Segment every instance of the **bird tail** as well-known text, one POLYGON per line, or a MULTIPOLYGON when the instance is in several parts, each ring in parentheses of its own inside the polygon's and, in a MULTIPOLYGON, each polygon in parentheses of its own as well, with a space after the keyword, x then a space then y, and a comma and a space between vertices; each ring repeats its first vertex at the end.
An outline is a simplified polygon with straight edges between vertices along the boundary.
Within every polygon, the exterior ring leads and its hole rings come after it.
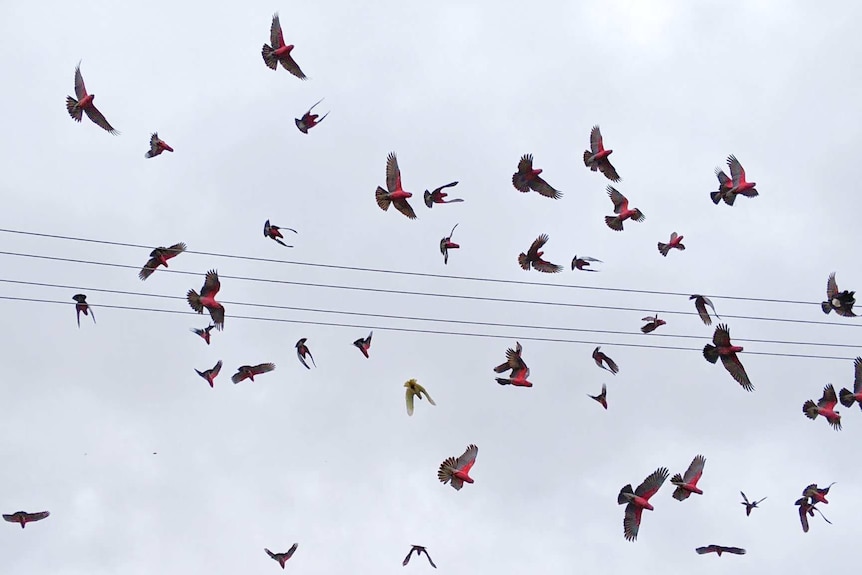
POLYGON ((684 483, 682 476, 680 473, 676 473, 678 474, 673 475, 670 480, 672 484, 679 484, 684 483))
POLYGON ((383 211, 387 211, 392 201, 388 192, 378 185, 375 194, 376 201, 378 205, 383 211))
POLYGON ((711 344, 706 344, 703 349, 703 355, 705 359, 711 363, 715 364, 719 357, 718 348, 711 344))
POLYGON ((727 205, 732 206, 733 206, 734 203, 737 196, 737 194, 736 193, 726 192, 723 197, 724 200, 727 205))
POLYGON ((433 204, 432 195, 427 189, 424 193, 424 201, 427 207, 429 208, 433 208, 433 204))
POLYGON ((827 301, 823 301, 822 303, 821 301, 821 308, 824 313, 828 315, 832 310, 831 302, 827 301))
POLYGON ((661 254, 661 255, 666 257, 668 254, 670 249, 668 244, 660 242, 658 242, 658 250, 661 254))
POLYGON ((623 224, 619 217, 615 216, 611 217, 612 216, 606 216, 605 219, 606 224, 614 231, 623 231, 623 224))
POLYGON ((274 49, 270 46, 268 44, 264 44, 261 53, 264 61, 267 66, 272 70, 276 70, 278 61, 277 57, 274 53, 274 49))
POLYGON ((522 253, 519 254, 518 258, 518 262, 521 268, 527 271, 529 271, 530 267, 530 262, 529 262, 526 254, 522 252, 522 253))
POLYGON ((631 484, 626 484, 621 490, 618 496, 618 504, 622 505, 629 502, 629 496, 634 495, 633 489, 631 484))
POLYGON ((200 295, 194 290, 192 289, 187 292, 187 300, 192 309, 198 313, 202 315, 204 307, 200 300, 200 295))
POLYGON ((714 204, 717 205, 719 204, 721 200, 723 195, 721 191, 713 191, 715 192, 710 192, 710 196, 714 204))
POLYGON ((83 111, 78 105, 78 101, 71 97, 67 95, 66 103, 66 107, 69 114, 75 121, 80 122, 82 121, 82 115, 83 111))
POLYGON ((457 463, 455 457, 450 457, 445 460, 440 466, 438 470, 438 480, 444 484, 448 482, 452 479, 452 469, 457 463))
POLYGON ((593 164, 592 166, 589 162, 590 157, 591 159, 592 154, 589 150, 585 150, 584 155, 583 153, 583 158, 585 166, 591 168, 592 172, 597 170, 597 167, 593 164))
POLYGON ((817 405, 811 400, 809 400, 804 403, 803 408, 803 413, 810 419, 814 420, 818 416, 817 405))
POLYGON ((840 401, 843 406, 850 408, 856 400, 855 396, 852 392, 845 388, 842 388, 839 394, 840 401))
POLYGON ((678 501, 682 501, 686 499, 690 496, 690 492, 685 489, 681 487, 677 487, 671 496, 678 501))
POLYGON ((495 378, 496 382, 501 385, 511 385, 512 383, 511 379, 501 378, 495 378))

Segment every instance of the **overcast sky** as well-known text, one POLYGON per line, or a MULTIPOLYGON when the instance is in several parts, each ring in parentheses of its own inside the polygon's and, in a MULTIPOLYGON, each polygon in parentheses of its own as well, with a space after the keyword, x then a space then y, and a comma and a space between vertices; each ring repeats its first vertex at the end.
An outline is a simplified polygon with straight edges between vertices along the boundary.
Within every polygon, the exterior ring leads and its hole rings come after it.
MULTIPOLYGON (((61 289, 0 283, 0 295, 62 301, 64 305, 0 300, 5 376, 0 381, 1 512, 51 510, 50 518, 25 528, 0 524, 3 572, 51 575, 275 573, 279 566, 262 552, 300 546, 286 568, 296 574, 431 572, 424 557, 400 566, 411 544, 426 545, 441 573, 792 573, 813 560, 823 572, 849 572, 861 505, 858 451, 862 412, 845 408, 842 432, 802 415, 802 402, 819 398, 824 384, 852 387, 854 348, 745 342, 771 340, 857 345, 859 321, 821 313, 827 275, 835 270, 841 289, 862 289, 853 195, 860 144, 858 4, 790 1, 380 2, 13 2, 0 2, 4 135, 0 140, 1 228, 158 246, 184 241, 192 250, 319 263, 570 285, 711 294, 719 314, 809 320, 826 325, 729 318, 731 334, 747 351, 843 357, 844 361, 741 354, 756 391, 747 394, 720 365, 708 365, 699 352, 714 332, 694 315, 664 313, 667 324, 651 335, 640 334, 642 312, 411 296, 223 279, 226 325, 207 346, 188 329, 207 326, 207 317, 110 309, 111 305, 191 311, 183 298, 212 267, 226 276, 693 313, 688 298, 332 270, 183 253, 170 266, 141 283, 136 270, 2 255, 0 279, 63 285, 61 289), (635 543, 624 541, 617 492, 663 466, 682 473, 699 452, 707 458, 701 495, 677 502, 668 481, 654 498, 635 543), (592 125, 599 124, 623 182, 615 185, 647 218, 615 233, 603 221, 612 211, 604 177, 583 167, 592 125), (390 151, 396 153, 418 220, 379 210, 373 198, 390 151), (714 207, 707 194, 718 185, 712 171, 733 153, 761 194, 714 207), (88 121, 73 123, 64 107, 78 61, 96 105, 122 135, 113 137, 88 121), (308 82, 266 67, 260 53, 276 10, 308 82), (472 483, 458 492, 437 482, 437 466, 472 443, 480 447, 472 483), (532 389, 498 386, 492 370, 518 338, 532 372, 532 389), (807 484, 836 482, 829 503, 804 535, 793 503, 807 484), (516 192, 510 178, 526 152, 563 199, 516 192), (628 332, 622 335, 463 325, 349 316, 345 312, 628 332), (567 268, 555 277, 519 269, 516 257, 542 232, 550 235, 545 257, 567 268), (463 203, 425 208, 421 192, 455 180, 463 203), (416 377, 438 404, 419 403, 408 418, 402 383, 416 377), (239 365, 275 362, 276 371, 234 386, 229 379, 239 365), (265 219, 300 231, 285 249, 261 235, 265 219), (332 114, 306 136, 292 122, 324 96, 316 111, 332 114), (693 548, 711 543, 745 547, 747 556, 697 556, 693 548), (617 376, 597 368, 589 356, 598 343, 621 367, 617 376), (97 315, 76 325, 72 296, 85 292, 97 315), (574 254, 599 257, 601 274, 569 271, 574 254), (655 246, 677 230, 688 250, 661 257, 655 246), (445 267, 437 243, 457 222, 456 249, 445 267), (386 326, 507 336, 467 337, 386 331, 386 326), (177 151, 144 159, 154 130, 177 151), (305 336, 318 368, 303 369, 293 348, 305 336), (809 301, 808 306, 721 299, 722 295, 809 301), (351 327, 243 320, 238 315, 347 324, 351 327), (213 390, 194 373, 225 361, 213 390), (350 345, 375 328, 369 361, 350 345), (239 303, 329 309, 331 314, 247 307, 239 303), (738 491, 767 500, 747 518, 738 491), (607 383, 609 411, 588 398, 607 383), (628 347, 621 344, 679 346, 690 352, 628 347), (96 288, 176 297, 99 293, 96 288), (530 337, 578 340, 581 344, 532 341, 530 337)), ((150 251, 0 233, 2 251, 142 266, 150 251)))

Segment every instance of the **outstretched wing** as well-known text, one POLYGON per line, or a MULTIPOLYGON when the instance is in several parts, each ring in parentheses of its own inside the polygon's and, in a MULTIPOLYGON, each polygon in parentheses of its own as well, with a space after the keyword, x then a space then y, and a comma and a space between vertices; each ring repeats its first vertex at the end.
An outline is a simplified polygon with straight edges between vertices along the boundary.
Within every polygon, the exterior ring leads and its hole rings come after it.
POLYGON ((93 105, 90 105, 84 108, 84 111, 91 120, 93 122, 97 125, 113 135, 119 135, 119 132, 111 126, 102 113, 93 105))
POLYGON ((396 154, 392 152, 387 156, 386 175, 386 182, 387 188, 390 193, 394 192, 401 187, 401 176, 396 154))
POLYGON ((205 281, 201 290, 201 297, 214 297, 220 291, 220 283, 217 271, 215 270, 211 270, 206 273, 205 281))
POLYGON ((730 373, 734 380, 738 382, 746 391, 754 391, 754 387, 749 378, 741 362, 735 353, 731 355, 725 355, 721 356, 722 363, 726 370, 730 373))
POLYGON ((824 389, 823 394, 821 398, 818 402, 818 406, 825 409, 833 410, 837 403, 837 396, 833 384, 828 384, 824 389))
POLYGON ((619 214, 628 207, 628 200, 617 190, 613 186, 607 185, 607 191, 608 195, 612 201, 614 206, 614 213, 619 214))
POLYGON ((271 46, 274 50, 283 46, 284 44, 283 34, 278 13, 276 12, 272 18, 270 37, 271 46))
POLYGON ((729 329, 726 324, 719 324, 716 328, 714 332, 713 339, 713 344, 718 347, 727 347, 731 345, 731 341, 729 331, 729 329))
POLYGON ((705 458, 701 455, 697 455, 692 462, 684 474, 683 477, 684 482, 688 484, 696 485, 702 475, 705 464, 705 458))
POLYGON ((591 153, 594 155, 604 150, 603 143, 603 139, 598 125, 596 125, 591 128, 590 139, 591 153))
POLYGON ((640 507, 630 502, 625 509, 623 525, 624 529, 624 538, 629 541, 634 541, 637 539, 643 508, 640 507))
POLYGON ((561 198, 563 194, 554 188, 541 177, 535 177, 529 184, 529 188, 546 197, 557 199, 561 198))
POLYGON ((267 373, 273 371, 275 368, 275 364, 271 363, 263 363, 257 365, 252 368, 252 372, 256 375, 267 373))
POLYGON ((829 275, 827 282, 827 298, 830 302, 838 293, 838 289, 837 282, 835 276, 836 275, 834 272, 829 275))
POLYGON ((745 180, 745 172, 742 166, 735 156, 731 154, 727 159, 727 164, 730 169, 734 185, 737 185, 745 180))
POLYGON ((650 498, 656 493, 666 480, 669 474, 669 470, 663 467, 657 469, 642 482, 635 491, 635 495, 648 500, 650 498))
POLYGON ((407 200, 402 198, 393 201, 392 203, 397 210, 404 215, 410 219, 416 219, 416 214, 412 207, 407 200))
POLYGON ((607 157, 599 162, 598 166, 600 170, 610 181, 617 182, 621 179, 616 170, 607 157))
POLYGON ((456 468, 464 472, 469 472, 476 460, 478 452, 478 447, 472 443, 456 461, 456 468))
POLYGON ((75 70, 75 77, 74 86, 76 97, 79 100, 86 96, 87 94, 83 78, 80 69, 80 61, 75 70))

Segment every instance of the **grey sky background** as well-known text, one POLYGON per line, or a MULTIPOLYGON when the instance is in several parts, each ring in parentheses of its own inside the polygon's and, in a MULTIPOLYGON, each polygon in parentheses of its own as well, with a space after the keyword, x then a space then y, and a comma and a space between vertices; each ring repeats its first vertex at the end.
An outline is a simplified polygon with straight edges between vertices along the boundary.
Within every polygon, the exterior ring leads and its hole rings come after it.
MULTIPOLYGON (((862 47, 856 27, 862 8, 848 1, 825 7, 804 2, 484 2, 266 3, 3 2, 0 35, 4 84, 0 227, 157 246, 183 241, 193 250, 364 267, 528 281, 554 286, 521 286, 343 271, 183 254, 170 267, 197 275, 158 272, 142 283, 135 270, 3 256, 0 279, 61 284, 70 290, 0 284, 0 295, 64 301, 66 306, 0 300, 4 319, 0 494, 2 512, 51 510, 51 518, 25 528, 0 524, 0 552, 7 572, 52 575, 273 573, 280 567, 263 553, 300 545, 286 569, 295 573, 432 571, 424 557, 399 565, 412 543, 425 545, 443 573, 734 573, 793 572, 814 559, 823 571, 847 572, 860 512, 858 444, 862 412, 845 408, 842 432, 803 417, 801 405, 828 384, 851 388, 856 349, 747 343, 746 338, 857 345, 859 321, 821 314, 827 274, 835 270, 841 289, 862 287, 856 253, 855 210, 847 198, 860 141, 859 84, 851 72, 862 47), (844 361, 741 355, 757 391, 750 394, 699 354, 714 332, 694 315, 661 315, 669 322, 652 335, 640 334, 642 312, 416 297, 222 279, 227 322, 208 347, 188 329, 207 325, 207 317, 102 309, 115 304, 190 312, 183 296, 213 267, 225 275, 391 289, 692 312, 688 298, 560 288, 579 285, 812 301, 808 306, 714 299, 719 314, 826 321, 832 325, 729 319, 731 335, 750 351, 847 357, 844 361), (675 502, 669 482, 654 497, 635 544, 624 541, 618 491, 662 466, 682 473, 698 452, 707 457, 701 495, 675 502), (623 181, 616 186, 647 218, 613 233, 602 219, 613 212, 604 177, 586 170, 580 157, 597 122, 623 181), (627 336, 453 325, 252 308, 232 302, 571 328, 623 330, 627 336), (706 194, 717 186, 712 170, 733 152, 762 195, 714 207, 706 194), (394 150, 418 220, 379 210, 372 197, 394 150), (266 68, 259 54, 275 10, 308 81, 266 68), (78 62, 96 105, 122 135, 115 138, 88 121, 73 123, 63 107, 78 62), (472 484, 457 492, 437 482, 436 467, 471 443, 480 447, 472 484), (543 177, 566 195, 559 201, 515 191, 510 180, 523 153, 532 153, 543 177), (534 388, 498 387, 492 369, 519 337, 534 388), (807 484, 836 482, 828 504, 803 535, 793 503, 807 484), (520 270, 515 259, 541 232, 550 234, 545 257, 567 269, 554 277, 520 270), (416 377, 438 403, 406 416, 403 382, 416 377), (421 192, 455 180, 463 203, 425 208, 421 192), (265 219, 300 230, 286 249, 261 236, 265 219), (252 382, 230 383, 236 366, 272 361, 278 368, 252 382), (316 111, 333 113, 306 137, 292 121, 323 96, 316 111), (746 547, 747 556, 698 557, 693 548, 712 543, 746 547), (500 339, 400 333, 385 326, 513 336, 500 339), (98 319, 75 325, 73 293, 86 292, 98 319), (598 343, 622 368, 616 377, 595 367, 589 354, 598 343), (240 320, 236 314, 357 325, 351 328, 240 320), (602 258, 601 274, 569 272, 573 254, 602 258), (147 161, 143 156, 153 130, 177 150, 147 161), (298 363, 293 345, 305 336, 319 367, 308 371, 298 363), (661 258, 655 247, 676 230, 689 249, 661 258), (457 249, 444 267, 437 243, 457 222, 457 249), (193 373, 225 361, 213 390, 193 373), (350 345, 375 327, 370 361, 350 345), (87 287, 169 295, 177 300, 94 292, 87 287), (746 519, 738 491, 766 501, 746 519), (622 347, 621 343, 682 346, 695 352, 622 347), (588 399, 607 382, 609 411, 588 399), (592 344, 537 342, 527 337, 574 339, 592 344)), ((3 251, 142 266, 150 251, 0 233, 3 251)))

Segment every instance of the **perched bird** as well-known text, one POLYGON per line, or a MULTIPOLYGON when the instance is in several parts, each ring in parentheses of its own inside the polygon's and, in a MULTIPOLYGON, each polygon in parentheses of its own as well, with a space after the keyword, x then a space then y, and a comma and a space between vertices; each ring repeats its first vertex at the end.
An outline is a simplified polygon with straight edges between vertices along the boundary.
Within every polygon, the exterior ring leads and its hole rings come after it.
POLYGON ((712 321, 706 307, 709 306, 712 310, 716 317, 720 319, 720 317, 715 311, 714 305, 710 299, 701 295, 696 294, 690 296, 690 300, 695 300, 695 307, 701 319, 705 325, 711 325, 712 321))
POLYGON ((435 203, 443 204, 463 202, 463 199, 455 199, 445 200, 448 194, 442 191, 443 189, 455 186, 459 183, 456 181, 436 188, 432 193, 425 189, 424 196, 424 202, 428 208, 432 208, 435 203))
POLYGON ((760 195, 755 188, 756 183, 746 181, 745 171, 740 163, 734 155, 730 155, 727 159, 727 164, 731 172, 732 184, 732 188, 725 193, 728 195, 733 194, 737 194, 752 198, 760 195))
POLYGON ((454 231, 458 224, 456 224, 448 236, 441 239, 439 245, 441 253, 444 255, 444 264, 448 264, 448 250, 452 249, 456 249, 460 248, 460 245, 451 241, 452 236, 454 231))
POLYGON ((265 43, 262 48, 262 56, 265 63, 270 69, 276 70, 279 62, 281 63, 282 67, 301 80, 306 80, 307 78, 291 55, 294 45, 286 45, 279 19, 278 13, 275 13, 272 18, 270 37, 271 46, 265 43))
POLYGON ((352 345, 356 346, 363 354, 367 358, 369 358, 369 352, 371 345, 373 332, 372 330, 366 338, 360 338, 354 341, 352 345))
POLYGON ((417 557, 422 555, 424 552, 431 566, 436 569, 436 566, 424 546, 412 545, 412 547, 403 561, 402 565, 405 566, 408 564, 414 551, 416 552, 417 557))
POLYGON ((519 191, 523 193, 527 193, 531 190, 535 191, 544 196, 555 199, 559 199, 563 196, 562 192, 555 189, 539 176, 543 170, 539 169, 533 169, 533 158, 532 154, 524 154, 520 160, 518 166, 518 171, 512 175, 512 180, 513 186, 519 191))
POLYGON ((609 228, 615 231, 623 231, 623 222, 628 219, 638 222, 643 222, 645 218, 644 214, 637 208, 630 210, 628 207, 629 203, 627 198, 610 185, 607 185, 607 193, 614 205, 614 212, 617 216, 606 216, 605 221, 609 228))
POLYGON ((246 379, 254 380, 254 375, 259 375, 273 371, 276 366, 272 363, 263 363, 255 366, 243 365, 239 367, 237 373, 233 375, 231 379, 234 384, 236 384, 246 379))
POLYGON ((606 150, 603 145, 603 139, 598 124, 591 129, 590 138, 590 150, 585 150, 583 155, 584 165, 594 171, 600 170, 610 181, 616 182, 620 181, 620 177, 608 158, 609 155, 613 153, 613 150, 606 150))
POLYGON ((516 341, 516 349, 509 348, 506 352, 506 361, 493 369, 497 373, 502 373, 511 369, 509 378, 495 378, 496 382, 501 385, 512 385, 520 387, 531 387, 534 385, 528 379, 530 375, 530 371, 528 367, 521 357, 522 347, 520 343, 516 341))
POLYGON ((412 207, 407 200, 412 197, 412 193, 403 190, 400 171, 395 153, 393 152, 387 156, 386 177, 387 191, 378 186, 375 192, 375 198, 377 203, 381 210, 386 211, 392 203, 397 210, 410 219, 416 219, 416 215, 412 207))
POLYGON ((717 167, 715 169, 715 174, 719 182, 719 186, 718 191, 710 192, 710 196, 714 204, 718 205, 722 199, 728 206, 733 206, 736 197, 736 193, 731 191, 733 188, 733 184, 731 179, 721 168, 717 167))
POLYGON ((159 266, 163 266, 168 269, 168 260, 173 258, 186 251, 187 246, 184 242, 180 242, 168 247, 160 246, 154 249, 150 252, 149 259, 140 271, 138 276, 142 281, 147 279, 156 271, 159 266))
POLYGON ((191 331, 199 336, 210 346, 211 335, 211 331, 215 328, 215 325, 211 324, 209 326, 203 329, 195 328, 191 328, 190 331, 191 331))
POLYGON ((686 250, 685 245, 681 243, 684 236, 678 235, 677 232, 672 232, 670 238, 669 243, 658 242, 658 250, 662 256, 666 257, 671 249, 686 250))
POLYGON ((744 492, 739 491, 744 501, 740 503, 746 506, 746 515, 750 516, 752 509, 757 508, 760 503, 766 499, 766 497, 756 501, 750 503, 744 492))
POLYGON ((679 501, 685 500, 693 493, 702 495, 703 491, 696 486, 702 475, 705 464, 705 458, 701 455, 697 455, 683 475, 675 474, 671 479, 671 483, 677 487, 672 496, 679 501))
POLYGON ((145 158, 152 158, 160 154, 165 151, 172 152, 175 150, 164 141, 160 139, 157 132, 155 132, 151 135, 150 142, 150 149, 145 154, 145 158))
POLYGON ((820 489, 816 483, 808 485, 802 492, 803 497, 807 497, 811 499, 812 503, 816 502, 826 504, 830 504, 826 497, 835 481, 828 486, 820 489))
POLYGON ((268 549, 264 549, 268 556, 279 563, 284 570, 285 564, 294 554, 298 547, 298 543, 294 543, 287 552, 281 553, 273 553, 268 549))
POLYGON ((198 313, 202 314, 205 307, 209 311, 212 321, 218 330, 222 330, 224 326, 225 312, 223 305, 216 301, 215 297, 218 293, 220 289, 220 282, 216 270, 211 270, 206 273, 204 285, 202 287, 200 295, 192 289, 187 292, 187 300, 191 308, 198 313))
POLYGON ((544 252, 539 250, 549 241, 549 236, 545 234, 541 234, 532 243, 527 253, 520 253, 518 257, 518 262, 523 270, 529 271, 531 267, 539 272, 548 273, 558 273, 562 271, 563 267, 549 262, 542 259, 544 252))
POLYGON ((276 226, 270 224, 270 220, 266 220, 263 230, 264 236, 272 239, 283 246, 292 248, 294 246, 285 244, 280 238, 284 238, 284 237, 280 230, 284 229, 297 233, 297 231, 291 228, 276 226))
POLYGON ((87 93, 80 69, 80 60, 75 70, 75 92, 77 99, 67 96, 66 101, 66 107, 69 114, 75 121, 82 122, 82 113, 85 113, 91 121, 113 135, 118 135, 121 133, 114 129, 93 103, 95 95, 87 93))
POLYGON ((623 525, 625 539, 629 541, 636 541, 644 508, 651 511, 655 509, 648 501, 660 488, 669 475, 668 469, 663 467, 656 470, 643 481, 636 490, 632 491, 632 485, 628 484, 623 487, 618 496, 618 505, 627 504, 625 509, 623 525))
POLYGON ((306 344, 307 338, 300 338, 295 345, 297 351, 297 355, 300 361, 307 369, 311 369, 307 364, 305 358, 306 355, 311 359, 314 366, 316 367, 316 364, 310 351, 306 344))
POLYGON ((329 112, 328 112, 318 119, 318 114, 310 114, 314 107, 323 101, 323 99, 321 99, 312 106, 301 118, 294 120, 297 127, 302 133, 307 134, 309 129, 313 128, 324 120, 328 116, 329 112))
POLYGON ((476 445, 470 444, 462 455, 456 459, 455 457, 450 457, 443 461, 440 466, 438 472, 438 480, 444 484, 448 483, 457 491, 461 489, 464 483, 474 483, 474 479, 469 476, 469 472, 475 463, 479 449, 476 445))
POLYGON ((606 397, 606 384, 602 384, 602 389, 600 394, 596 396, 588 395, 591 398, 597 401, 603 406, 606 411, 608 408, 606 397))
POLYGON ((818 415, 822 415, 835 430, 841 430, 842 426, 840 413, 834 409, 838 401, 834 387, 831 383, 824 387, 823 394, 816 405, 813 400, 807 400, 803 406, 803 412, 808 418, 812 420, 816 419, 818 415))
POLYGON ((619 367, 612 359, 602 352, 600 350, 600 345, 593 350, 592 356, 597 366, 614 374, 619 373, 619 367), (603 363, 603 362, 607 364, 607 368, 603 363))
POLYGON ((94 314, 92 309, 86 300, 87 295, 83 294, 75 294, 72 299, 76 302, 76 310, 77 324, 80 329, 80 314, 83 312, 85 316, 90 315, 92 318, 95 325, 96 322, 94 314))
POLYGON ((646 325, 642 326, 641 331, 645 334, 650 333, 655 330, 659 327, 666 324, 667 322, 661 319, 659 319, 657 315, 653 316, 649 316, 645 317, 640 321, 644 321, 648 322, 646 325))
POLYGON ((595 269, 586 269, 590 266, 590 262, 605 263, 600 260, 587 256, 579 257, 575 255, 572 261, 572 268, 573 272, 576 269, 581 271, 594 272, 600 271, 595 269))
POLYGON ((221 360, 219 360, 212 369, 208 369, 202 372, 195 369, 196 373, 203 378, 208 382, 210 387, 213 388, 214 386, 214 380, 220 372, 223 364, 221 360))
POLYGON ((738 383, 747 391, 754 391, 754 387, 736 353, 743 352, 743 347, 739 346, 734 346, 731 341, 728 327, 724 324, 719 324, 715 330, 713 337, 713 344, 706 344, 703 349, 703 355, 706 360, 714 364, 721 358, 722 363, 725 368, 738 383))
POLYGON ((839 292, 834 272, 829 275, 827 282, 827 300, 821 303, 821 308, 824 313, 828 315, 833 310, 839 315, 846 317, 857 317, 852 309, 855 304, 855 291, 850 291, 846 290, 839 292))
POLYGON ((795 505, 799 506, 800 521, 802 526, 803 532, 807 533, 809 530, 808 516, 814 516, 815 509, 827 523, 831 524, 831 523, 814 504, 809 502, 807 497, 802 497, 795 502, 795 505))
POLYGON ((51 516, 49 511, 45 511, 33 513, 29 513, 24 511, 18 511, 12 514, 3 514, 3 519, 8 522, 20 524, 22 529, 24 529, 27 523, 39 521, 51 516))
POLYGON ((862 410, 862 357, 857 357, 854 361, 854 384, 852 392, 846 388, 842 388, 839 394, 841 404, 848 408, 852 407, 853 403, 857 402, 862 410))
POLYGON ((720 557, 724 553, 742 555, 746 554, 746 550, 738 547, 729 547, 713 544, 710 545, 696 548, 696 552, 701 555, 714 552, 720 557))
POLYGON ((409 416, 412 416, 414 409, 414 396, 417 396, 421 401, 423 398, 423 393, 429 404, 436 405, 436 404, 423 386, 418 383, 416 379, 411 379, 404 383, 406 390, 405 396, 406 400, 407 412, 409 416))

